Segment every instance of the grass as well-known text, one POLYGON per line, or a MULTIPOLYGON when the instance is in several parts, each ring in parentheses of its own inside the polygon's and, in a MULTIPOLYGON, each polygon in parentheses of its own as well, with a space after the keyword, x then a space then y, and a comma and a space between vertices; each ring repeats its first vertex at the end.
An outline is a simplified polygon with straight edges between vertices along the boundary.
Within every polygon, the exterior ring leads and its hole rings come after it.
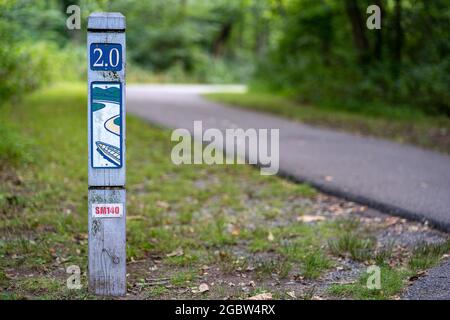
MULTIPOLYGON (((212 270, 215 282, 242 273, 264 285, 275 279, 293 278, 297 274, 312 281, 319 278, 336 265, 336 256, 326 248, 329 241, 353 232, 356 236, 362 227, 356 220, 322 221, 311 224, 302 223, 295 218, 311 210, 318 194, 316 190, 304 184, 297 184, 272 176, 261 176, 255 168, 243 165, 215 166, 200 165, 176 166, 170 160, 171 144, 169 131, 156 128, 133 116, 127 116, 127 260, 131 270, 128 285, 130 292, 135 289, 145 298, 174 297, 187 298, 179 292, 199 285, 200 275, 205 270, 212 270), (157 262, 157 277, 170 278, 170 286, 138 286, 147 277, 156 275, 149 271, 149 263, 157 262)), ((0 125, 4 131, 20 140, 19 145, 11 138, 0 140, 1 150, 12 150, 8 156, 3 158, 0 173, 0 285, 3 299, 35 298, 40 299, 95 299, 86 291, 87 239, 86 95, 85 85, 67 84, 43 90, 25 98, 21 103, 1 106, 0 125), (78 265, 81 269, 83 290, 67 290, 65 269, 70 265, 78 265)), ((436 259, 430 257, 440 250, 422 251, 418 250, 412 264, 424 266, 432 265, 436 259)), ((338 252, 352 252, 352 248, 364 248, 359 239, 350 238, 337 244, 338 252)), ((231 294, 225 285, 218 285, 203 296, 222 294, 231 294)), ((236 288, 235 298, 244 294, 236 288)))
POLYGON ((380 268, 381 284, 381 289, 369 289, 367 285, 367 281, 370 275, 369 273, 364 272, 360 277, 356 283, 350 284, 332 284, 328 290, 332 295, 341 298, 346 298, 370 300, 385 300, 393 297, 401 291, 405 284, 408 277, 412 275, 411 271, 396 269, 384 266, 380 268))
POLYGON ((438 262, 442 257, 445 254, 450 251, 450 242, 443 242, 445 243, 434 244, 430 244, 424 243, 416 246, 409 261, 409 265, 412 270, 424 270, 438 263, 438 262))
POLYGON ((306 278, 311 279, 316 279, 321 275, 323 271, 328 269, 333 266, 331 261, 321 249, 317 251, 311 252, 305 255, 303 262, 304 262, 303 267, 302 275, 306 278))
POLYGON ((375 242, 373 239, 369 238, 357 233, 353 232, 342 233, 337 239, 331 239, 329 242, 329 247, 332 253, 339 256, 344 256, 348 253, 354 261, 365 261, 369 260, 372 256, 374 248, 375 242))
POLYGON ((328 292, 336 297, 358 299, 386 299, 391 298, 400 292, 409 278, 418 272, 436 265, 442 258, 442 256, 450 251, 450 241, 441 243, 435 244, 422 243, 416 246, 413 251, 406 266, 398 268, 393 268, 386 263, 392 253, 392 248, 388 246, 386 250, 373 255, 372 258, 380 267, 381 285, 381 289, 370 289, 367 285, 367 281, 370 274, 363 271, 357 283, 347 284, 334 284, 329 287, 328 292))
POLYGON ((196 277, 195 272, 191 271, 182 271, 173 275, 170 280, 171 284, 177 287, 182 287, 189 286, 193 281, 196 277))
POLYGON ((151 299, 152 298, 156 298, 168 293, 169 291, 168 289, 163 286, 157 286, 150 288, 147 292, 147 297, 151 299))
POLYGON ((291 264, 284 258, 279 259, 269 259, 263 260, 257 263, 255 270, 257 277, 261 279, 268 276, 277 275, 281 280, 287 277, 292 268, 292 264, 291 264))
POLYGON ((4 122, 0 127, 0 136, 2 140, 2 143, 0 143, 0 167, 9 165, 10 166, 16 166, 22 163, 28 163, 33 160, 29 151, 29 146, 26 139, 23 138, 18 132, 17 128, 4 122))
POLYGON ((450 119, 445 117, 431 117, 416 109, 399 106, 391 106, 369 103, 363 105, 359 104, 339 105, 332 103, 314 106, 300 103, 286 97, 268 93, 251 92, 243 94, 227 94, 215 93, 205 95, 208 99, 234 106, 270 113, 310 124, 327 127, 359 134, 390 139, 402 143, 409 143, 443 152, 450 153, 450 119))
MULTIPOLYGON (((58 269, 70 264, 78 264, 85 272, 87 237, 86 197, 87 193, 85 91, 84 85, 68 84, 40 91, 28 97, 18 105, 2 105, 1 122, 3 131, 11 133, 11 138, 1 140, 2 150, 12 150, 2 160, 5 165, 2 171, 0 193, 0 229, 1 239, 0 244, 1 270, 7 270, 1 277, 2 289, 12 288, 14 294, 48 297, 47 291, 57 294, 60 290, 43 282, 24 281, 19 288, 12 285, 21 281, 23 272, 40 278, 50 270, 56 274, 58 269), (49 290, 41 293, 34 288, 41 285, 49 290), (3 123, 8 123, 13 130, 6 129, 3 123), (15 143, 16 137, 24 143, 15 143), (10 167, 12 162, 18 167, 10 167)), ((149 254, 163 257, 162 262, 167 267, 192 268, 206 263, 214 251, 225 246, 232 246, 246 237, 247 210, 246 199, 251 198, 263 202, 267 200, 263 212, 278 212, 271 204, 281 206, 284 200, 294 197, 312 198, 317 192, 310 187, 287 182, 276 177, 261 177, 255 169, 249 166, 174 166, 170 160, 170 132, 151 127, 135 117, 127 117, 128 196, 127 251, 127 260, 145 259, 149 254), (180 256, 165 256, 181 247, 184 253, 180 256), (238 213, 238 220, 228 215, 227 209, 238 213), (242 232, 230 233, 230 223, 242 232), (195 187, 198 182, 206 184, 205 188, 195 187)), ((53 279, 64 287, 66 277, 65 273, 46 278, 53 279)), ((180 275, 172 280, 178 285, 184 283, 184 278, 180 275)))

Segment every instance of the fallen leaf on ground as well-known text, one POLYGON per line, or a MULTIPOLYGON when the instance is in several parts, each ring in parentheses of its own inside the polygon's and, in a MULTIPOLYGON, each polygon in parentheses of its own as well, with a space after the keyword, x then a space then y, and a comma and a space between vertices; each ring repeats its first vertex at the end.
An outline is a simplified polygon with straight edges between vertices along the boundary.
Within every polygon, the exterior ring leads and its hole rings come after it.
POLYGON ((426 274, 426 271, 422 270, 420 271, 419 271, 414 275, 409 278, 409 281, 413 282, 414 281, 415 281, 426 274))
POLYGON ((272 294, 270 293, 260 293, 262 294, 258 294, 247 299, 250 300, 271 300, 272 298, 272 294))
POLYGON ((168 254, 166 254, 167 257, 180 256, 181 256, 185 253, 184 252, 182 248, 177 248, 176 250, 168 254))
POLYGON ((157 202, 156 200, 156 206, 157 206, 164 209, 168 209, 170 206, 170 204, 164 201, 162 201, 158 200, 157 202))
POLYGON ((294 280, 299 281, 305 280, 304 279, 304 277, 299 274, 295 274, 294 276, 294 280))
POLYGON ((326 219, 324 216, 312 215, 305 215, 297 217, 297 221, 299 221, 307 223, 311 222, 322 221, 326 219))
POLYGON ((228 224, 227 229, 229 233, 235 236, 239 235, 240 233, 240 231, 238 227, 232 224, 228 224))
POLYGON ((400 218, 396 217, 389 217, 385 219, 385 222, 386 226, 389 226, 397 224, 399 221, 400 223, 400 218))
POLYGON ((297 298, 295 294, 295 291, 289 291, 291 292, 287 292, 287 295, 292 298, 296 299, 297 298))
POLYGON ((200 283, 198 290, 200 293, 204 292, 209 291, 209 287, 206 283, 202 283, 201 285, 200 283))

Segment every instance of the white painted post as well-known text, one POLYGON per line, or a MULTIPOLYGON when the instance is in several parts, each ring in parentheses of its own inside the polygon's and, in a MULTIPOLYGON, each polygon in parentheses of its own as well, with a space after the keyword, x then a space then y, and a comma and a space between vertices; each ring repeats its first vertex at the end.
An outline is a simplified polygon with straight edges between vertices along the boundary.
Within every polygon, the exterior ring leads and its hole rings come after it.
POLYGON ((88 269, 89 291, 98 295, 113 296, 126 295, 126 199, 125 180, 126 176, 125 155, 125 118, 126 114, 125 101, 125 75, 126 57, 125 34, 125 17, 119 13, 92 13, 88 19, 87 49, 88 65, 88 230, 89 234, 88 255, 88 269))

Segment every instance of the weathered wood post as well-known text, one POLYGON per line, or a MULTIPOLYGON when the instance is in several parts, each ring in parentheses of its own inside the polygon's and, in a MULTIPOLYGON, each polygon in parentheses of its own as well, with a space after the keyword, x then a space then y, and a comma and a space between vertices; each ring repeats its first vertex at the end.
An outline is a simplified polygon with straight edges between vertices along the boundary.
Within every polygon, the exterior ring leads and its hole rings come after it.
POLYGON ((126 63, 125 30, 125 17, 119 13, 92 13, 88 19, 87 49, 88 55, 88 231, 89 235, 88 254, 88 271, 89 291, 98 295, 117 296, 126 294, 126 199, 125 180, 126 176, 125 155, 125 117, 126 113, 125 102, 125 67, 126 63))

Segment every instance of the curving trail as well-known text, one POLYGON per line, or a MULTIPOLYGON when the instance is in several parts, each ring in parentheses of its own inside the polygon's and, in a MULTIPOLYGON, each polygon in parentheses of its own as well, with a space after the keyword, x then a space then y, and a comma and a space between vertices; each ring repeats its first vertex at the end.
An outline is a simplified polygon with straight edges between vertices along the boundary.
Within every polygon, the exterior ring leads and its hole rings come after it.
POLYGON ((114 122, 116 119, 120 117, 120 115, 115 115, 117 116, 114 116, 105 121, 104 126, 106 130, 118 136, 120 136, 120 126, 116 125, 114 122))
POLYGON ((322 128, 318 128, 270 115, 224 106, 201 98, 201 93, 245 90, 244 86, 175 85, 128 85, 127 90, 127 107, 129 111, 153 123, 172 128, 185 128, 193 131, 193 120, 202 120, 204 129, 213 127, 222 130, 229 128, 280 128, 280 173, 295 180, 308 182, 325 192, 367 205, 388 213, 404 216, 411 219, 428 221, 435 226, 446 231, 450 231, 450 156, 410 146, 373 138, 362 137, 322 128))
MULTIPOLYGON (((99 142, 117 146, 120 144, 120 126, 118 126, 113 123, 114 119, 120 116, 120 107, 118 103, 114 103, 110 101, 98 100, 94 100, 93 103, 101 103, 105 105, 103 112, 93 112, 92 118, 93 124, 93 134, 94 142, 99 142), (106 132, 105 132, 102 128, 106 128, 106 132)), ((116 165, 116 163, 112 162, 106 158, 99 152, 93 152, 93 156, 96 164, 102 164, 107 167, 112 165, 110 164, 116 165)))

